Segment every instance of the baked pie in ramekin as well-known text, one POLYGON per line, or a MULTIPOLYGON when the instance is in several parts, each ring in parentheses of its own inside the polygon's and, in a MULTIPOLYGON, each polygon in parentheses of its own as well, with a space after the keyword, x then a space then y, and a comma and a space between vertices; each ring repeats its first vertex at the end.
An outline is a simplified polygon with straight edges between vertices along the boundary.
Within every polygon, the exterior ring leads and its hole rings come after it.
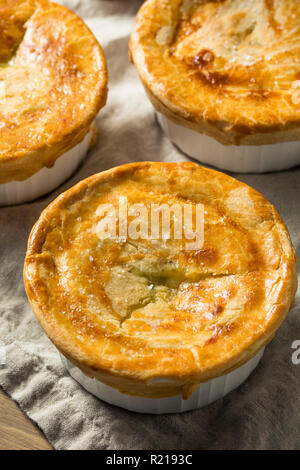
POLYGON ((104 400, 134 411, 156 413, 177 412, 197 408, 222 397, 242 383, 258 363, 266 344, 270 342, 292 305, 297 285, 295 253, 287 230, 276 210, 262 195, 246 185, 224 174, 189 163, 162 163, 144 162, 121 166, 90 177, 64 193, 45 209, 30 236, 24 271, 25 287, 34 312, 46 333, 60 351, 71 374, 88 390, 104 400), (164 206, 184 208, 186 204, 203 207, 203 244, 196 249, 187 246, 182 238, 173 236, 165 237, 150 236, 151 218, 147 229, 139 227, 140 237, 134 237, 129 224, 135 221, 130 211, 164 206), (120 205, 126 198, 127 232, 121 224, 120 205), (116 222, 116 231, 108 237, 99 229, 116 222))
POLYGON ((254 172, 277 171, 300 164, 300 0, 283 0, 279 1, 251 0, 247 1, 233 0, 214 1, 210 0, 147 0, 139 11, 130 43, 131 56, 148 95, 157 112, 160 124, 171 140, 188 155, 219 168, 237 172, 254 172))
POLYGON ((105 104, 107 92, 107 75, 105 59, 97 40, 79 17, 63 6, 43 0, 0 0, 0 172, 0 205, 14 204, 33 199, 52 190, 72 174, 88 150, 95 128, 93 123, 99 110, 105 104))

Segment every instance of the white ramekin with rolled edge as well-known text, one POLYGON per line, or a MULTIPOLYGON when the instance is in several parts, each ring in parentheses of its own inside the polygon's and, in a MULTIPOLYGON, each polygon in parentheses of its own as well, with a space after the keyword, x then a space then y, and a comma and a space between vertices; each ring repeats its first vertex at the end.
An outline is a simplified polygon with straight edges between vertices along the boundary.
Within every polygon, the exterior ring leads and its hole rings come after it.
POLYGON ((137 397, 124 394, 113 388, 101 382, 95 378, 91 378, 84 374, 82 370, 72 364, 66 357, 61 354, 61 358, 64 365, 72 377, 85 389, 89 392, 107 403, 132 411, 140 413, 156 414, 179 413, 194 410, 210 404, 219 399, 224 397, 243 383, 257 366, 264 353, 263 347, 256 355, 244 364, 225 375, 221 376, 200 384, 193 394, 189 398, 185 400, 180 396, 176 396, 167 398, 149 398, 137 397))
POLYGON ((281 171, 295 166, 300 165, 300 141, 286 142, 264 145, 223 145, 213 138, 177 124, 164 115, 157 112, 158 122, 169 139, 183 152, 187 155, 201 162, 215 167, 219 169, 237 173, 259 173, 281 171))
POLYGON ((55 162, 54 166, 50 168, 43 168, 30 177, 23 181, 13 181, 8 183, 0 184, 0 206, 6 206, 24 203, 31 201, 51 192, 66 180, 73 174, 87 154, 96 132, 96 125, 93 123, 89 131, 81 142, 60 156, 55 162))

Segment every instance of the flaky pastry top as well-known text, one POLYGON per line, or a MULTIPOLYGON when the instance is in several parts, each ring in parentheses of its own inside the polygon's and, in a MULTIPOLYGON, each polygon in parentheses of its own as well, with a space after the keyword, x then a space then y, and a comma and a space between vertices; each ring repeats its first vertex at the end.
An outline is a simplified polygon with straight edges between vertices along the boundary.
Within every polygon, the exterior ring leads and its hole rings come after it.
POLYGON ((140 9, 131 39, 131 56, 152 102, 157 109, 178 123, 214 137, 224 144, 265 144, 300 139, 300 1, 294 0, 147 0, 140 9))
POLYGON ((264 345, 269 342, 286 315, 293 301, 296 287, 296 258, 287 230, 275 209, 258 193, 246 185, 224 174, 204 168, 192 163, 155 163, 131 163, 90 177, 57 198, 42 214, 30 236, 24 271, 25 286, 34 311, 45 331, 60 350, 86 373, 130 394, 153 397, 180 394, 187 397, 198 383, 223 374, 247 361, 264 345), (109 203, 118 209, 120 197, 127 197, 128 205, 143 204, 150 208, 152 204, 165 205, 203 204, 204 222, 204 243, 200 249, 187 250, 181 239, 135 239, 99 238, 98 225, 105 213, 98 209, 109 203))
POLYGON ((44 166, 51 167, 59 156, 80 142, 88 131, 100 108, 105 104, 107 89, 107 76, 105 60, 101 49, 96 39, 81 19, 63 6, 43 0, 0 0, 0 184, 15 180, 23 180, 31 176, 44 166))

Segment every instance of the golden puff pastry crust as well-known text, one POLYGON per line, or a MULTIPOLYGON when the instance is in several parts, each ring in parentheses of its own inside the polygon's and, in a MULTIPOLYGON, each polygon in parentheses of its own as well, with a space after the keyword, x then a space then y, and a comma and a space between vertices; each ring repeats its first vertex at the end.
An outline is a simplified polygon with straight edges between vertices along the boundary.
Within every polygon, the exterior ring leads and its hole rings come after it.
POLYGON ((224 144, 258 145, 300 140, 300 2, 296 0, 147 0, 142 6, 138 14, 130 43, 131 56, 151 101, 157 110, 177 123, 213 137, 224 144))
POLYGON ((189 163, 162 163, 144 162, 124 165, 93 176, 81 182, 57 198, 42 214, 30 236, 24 271, 25 287, 34 312, 46 333, 63 354, 87 374, 128 394, 147 397, 162 397, 180 394, 186 398, 199 383, 224 374, 246 362, 271 340, 293 303, 297 282, 295 253, 287 230, 276 210, 264 197, 248 186, 224 174, 189 163), (99 238, 98 225, 104 216, 99 207, 108 203, 118 208, 120 197, 127 197, 128 205, 143 204, 149 208, 154 204, 202 204, 204 212, 204 243, 201 249, 187 250, 180 239, 167 239, 99 238))
POLYGON ((100 108, 105 105, 107 92, 107 73, 105 59, 102 51, 96 39, 79 17, 63 6, 44 0, 0 0, 0 183, 27 179, 43 167, 52 167, 58 157, 79 143, 87 133, 100 108))

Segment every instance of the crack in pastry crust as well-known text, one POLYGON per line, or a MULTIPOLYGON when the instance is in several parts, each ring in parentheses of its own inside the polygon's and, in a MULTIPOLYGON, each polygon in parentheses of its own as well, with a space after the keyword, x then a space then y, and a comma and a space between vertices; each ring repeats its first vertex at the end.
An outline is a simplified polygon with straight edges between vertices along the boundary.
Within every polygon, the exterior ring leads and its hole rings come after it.
POLYGON ((229 0, 219 1, 147 0, 138 14, 130 45, 132 59, 152 102, 157 109, 178 123, 212 136, 224 144, 265 144, 300 139, 300 3, 296 0, 229 0))
POLYGON ((180 394, 187 396, 197 383, 225 373, 251 358, 262 346, 270 341, 292 305, 297 284, 295 255, 287 230, 275 209, 259 193, 229 176, 188 163, 146 163, 128 164, 90 177, 62 195, 43 212, 30 236, 24 272, 26 290, 36 316, 51 339, 64 354, 87 374, 130 394, 156 397, 180 394), (182 204, 186 201, 205 204, 204 248, 187 253, 178 240, 131 240, 99 239, 96 229, 100 217, 97 212, 99 205, 109 203, 117 207, 120 196, 127 196, 128 204, 177 203, 182 204))
POLYGON ((45 0, 0 0, 0 183, 6 183, 10 181, 27 179, 44 166, 52 167, 58 157, 82 141, 99 111, 105 105, 107 92, 107 76, 106 65, 103 53, 96 39, 79 17, 64 7, 45 0))

